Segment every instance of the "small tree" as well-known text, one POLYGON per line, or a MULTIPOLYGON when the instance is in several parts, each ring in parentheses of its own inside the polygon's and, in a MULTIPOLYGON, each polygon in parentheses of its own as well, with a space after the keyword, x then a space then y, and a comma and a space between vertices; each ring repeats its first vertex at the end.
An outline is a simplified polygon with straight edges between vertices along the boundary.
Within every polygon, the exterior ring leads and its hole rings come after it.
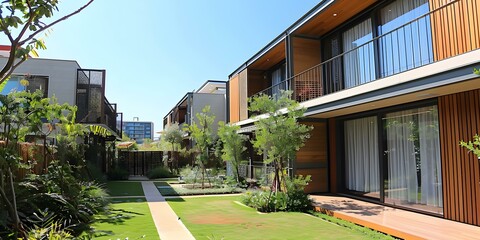
POLYGON ((179 127, 178 123, 174 123, 168 127, 165 131, 162 139, 170 144, 171 144, 172 158, 171 160, 172 164, 170 165, 170 169, 173 174, 173 167, 178 175, 179 172, 178 165, 178 151, 181 147, 180 145, 183 139, 184 134, 185 134, 183 130, 179 127))
POLYGON ((245 143, 247 139, 247 136, 236 133, 240 128, 240 126, 232 125, 228 125, 223 122, 219 122, 219 128, 218 133, 219 139, 223 144, 223 148, 221 149, 222 153, 222 159, 230 163, 234 169, 234 173, 237 183, 241 182, 239 170, 239 165, 244 161, 242 157, 243 152, 246 150, 245 143))
POLYGON ((210 158, 210 148, 214 142, 214 136, 212 128, 214 122, 215 116, 211 114, 209 104, 203 108, 202 113, 197 113, 196 117, 198 124, 194 121, 188 128, 188 129, 191 134, 190 139, 194 141, 194 148, 197 154, 196 159, 196 163, 200 166, 201 170, 202 178, 202 188, 204 188, 206 169, 208 163, 210 158))
POLYGON ((41 0, 7 0, 0 3, 0 30, 6 37, 11 47, 9 56, 6 63, 0 71, 0 85, 4 82, 19 65, 28 59, 29 55, 38 56, 36 50, 43 49, 47 49, 43 40, 36 36, 55 25, 79 13, 92 3, 95 0, 90 0, 84 5, 77 10, 71 13, 59 18, 55 21, 47 22, 58 10, 59 0, 53 0, 49 1, 41 0))
POLYGON ((310 137, 309 133, 313 127, 298 123, 297 119, 303 116, 305 109, 299 107, 299 103, 291 99, 291 92, 287 91, 282 91, 279 95, 273 97, 266 95, 262 95, 249 99, 250 105, 249 110, 258 114, 263 114, 266 116, 258 118, 254 125, 258 128, 255 133, 256 137, 252 141, 253 145, 261 155, 267 155, 263 162, 274 165, 274 179, 272 185, 272 191, 286 191, 286 189, 281 187, 284 180, 284 173, 283 169, 287 166, 289 161, 294 159, 296 152, 303 146, 305 141, 310 137))

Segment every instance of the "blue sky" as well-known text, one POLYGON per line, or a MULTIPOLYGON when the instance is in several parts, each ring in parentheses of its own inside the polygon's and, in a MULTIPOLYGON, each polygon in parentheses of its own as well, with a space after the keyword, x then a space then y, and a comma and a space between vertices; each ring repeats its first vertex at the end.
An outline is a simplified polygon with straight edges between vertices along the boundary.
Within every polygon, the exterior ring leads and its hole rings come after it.
MULTIPOLYGON (((137 116, 143 121, 154 121, 156 131, 161 131, 163 118, 186 92, 199 88, 207 80, 227 80, 228 75, 317 4, 320 0, 140 0, 136 1, 118 0, 95 0, 95 2, 81 13, 56 26, 46 39, 47 50, 40 52, 40 57, 48 58, 77 60, 82 68, 107 69, 106 95, 110 102, 118 104, 119 111, 124 113, 124 120, 131 120, 137 116)), ((62 1, 59 15, 63 15, 81 6, 86 0, 62 1)))

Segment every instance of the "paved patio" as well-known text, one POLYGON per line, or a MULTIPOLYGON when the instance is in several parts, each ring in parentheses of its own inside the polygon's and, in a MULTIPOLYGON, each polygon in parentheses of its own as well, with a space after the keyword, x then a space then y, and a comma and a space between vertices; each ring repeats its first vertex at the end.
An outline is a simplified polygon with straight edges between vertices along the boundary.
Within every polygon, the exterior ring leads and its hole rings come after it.
POLYGON ((316 210, 364 226, 404 239, 480 239, 480 227, 461 223, 440 218, 389 207, 340 196, 330 196, 312 195, 311 197, 314 201, 316 210))

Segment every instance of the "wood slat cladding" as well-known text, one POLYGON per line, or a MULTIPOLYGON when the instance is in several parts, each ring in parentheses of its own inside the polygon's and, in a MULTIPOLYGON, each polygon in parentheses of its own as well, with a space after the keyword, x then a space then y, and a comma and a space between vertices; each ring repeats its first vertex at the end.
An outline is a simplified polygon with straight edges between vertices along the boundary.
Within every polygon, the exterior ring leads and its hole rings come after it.
POLYGON ((270 49, 270 50, 260 57, 248 67, 251 69, 260 70, 267 70, 271 68, 286 58, 285 45, 285 41, 283 40, 275 46, 270 49))
POLYGON ((300 34, 314 36, 321 36, 326 33, 332 30, 336 27, 355 16, 356 15, 366 9, 373 4, 377 2, 376 0, 364 0, 360 1, 342 0, 337 0, 325 9, 319 14, 295 31, 296 34, 300 34))
POLYGON ((437 9, 439 10, 432 13, 431 18, 432 37, 434 57, 435 61, 441 60, 447 58, 467 52, 475 49, 480 48, 480 2, 477 0, 459 0, 455 1, 447 0, 430 0, 429 3, 431 12, 437 9), (444 8, 439 9, 444 6, 444 8))
POLYGON ((328 126, 329 146, 329 158, 330 176, 330 190, 333 194, 338 192, 337 173, 337 151, 336 146, 337 148, 336 127, 336 120, 335 118, 331 118, 330 117, 328 126))
POLYGON ((229 108, 230 122, 233 123, 240 121, 240 114, 239 116, 240 111, 239 106, 240 108, 239 101, 239 77, 240 76, 236 75, 230 79, 229 84, 229 108))
POLYGON ((271 80, 267 79, 265 71, 259 70, 250 70, 249 68, 248 73, 248 80, 247 85, 248 89, 247 93, 247 97, 249 97, 263 90, 268 88, 271 80))
POLYGON ((459 146, 459 141, 463 140, 467 141, 472 139, 475 134, 480 133, 480 89, 439 97, 438 105, 439 109, 439 116, 442 165, 444 207, 444 218, 480 226, 480 174, 479 161, 476 156, 465 149, 459 146))
POLYGON ((326 122, 301 122, 304 124, 315 127, 310 133, 310 137, 302 148, 297 152, 295 164, 296 168, 295 175, 312 175, 311 182, 304 191, 308 193, 319 192, 328 192, 328 173, 327 150, 327 126, 326 122))
POLYGON ((293 55, 294 71, 293 70, 294 75, 298 74, 304 71, 321 63, 321 51, 320 53, 321 45, 320 40, 303 38, 297 37, 292 38, 293 51, 293 55))

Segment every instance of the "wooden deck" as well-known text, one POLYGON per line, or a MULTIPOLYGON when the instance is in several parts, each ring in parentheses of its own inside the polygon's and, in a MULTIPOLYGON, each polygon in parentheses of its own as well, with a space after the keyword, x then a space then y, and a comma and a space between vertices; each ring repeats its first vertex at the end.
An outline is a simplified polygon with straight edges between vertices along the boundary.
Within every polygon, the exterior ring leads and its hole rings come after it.
POLYGON ((333 196, 311 195, 311 197, 314 201, 315 209, 320 212, 323 212, 336 217, 389 234, 393 236, 405 239, 470 239, 480 239, 480 227, 470 225, 435 217, 380 205, 340 196, 333 196))

